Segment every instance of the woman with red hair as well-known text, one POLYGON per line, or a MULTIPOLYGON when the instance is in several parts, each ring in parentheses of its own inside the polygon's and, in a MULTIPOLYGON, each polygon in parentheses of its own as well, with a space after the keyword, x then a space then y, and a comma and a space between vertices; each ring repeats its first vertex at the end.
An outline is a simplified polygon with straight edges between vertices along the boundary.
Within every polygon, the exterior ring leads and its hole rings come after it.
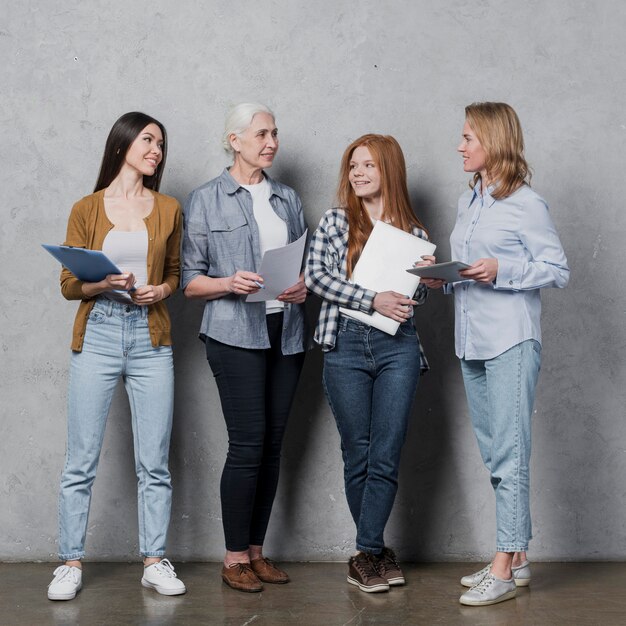
POLYGON ((339 430, 343 455, 346 497, 356 528, 356 554, 349 559, 348 582, 367 592, 386 592, 390 586, 404 584, 404 577, 392 550, 385 545, 383 535, 396 496, 401 449, 404 442, 412 403, 420 372, 429 369, 412 321, 413 307, 426 301, 426 289, 420 286, 413 298, 392 291, 376 292, 351 282, 352 272, 376 221, 380 220, 427 240, 426 231, 413 212, 408 195, 404 157, 397 141, 391 136, 369 134, 361 137, 348 146, 342 158, 338 193, 339 207, 326 212, 312 238, 305 274, 307 287, 323 299, 315 339, 324 352, 323 384, 339 430), (340 307, 368 313, 377 312, 401 323, 394 336, 342 314, 340 307))

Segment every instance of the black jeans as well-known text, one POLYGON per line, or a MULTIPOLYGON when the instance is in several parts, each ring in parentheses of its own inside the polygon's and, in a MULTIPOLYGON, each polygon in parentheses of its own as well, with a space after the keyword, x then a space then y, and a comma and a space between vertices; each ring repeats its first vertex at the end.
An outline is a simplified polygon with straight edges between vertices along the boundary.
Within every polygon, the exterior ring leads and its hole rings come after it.
POLYGON ((226 549, 230 551, 245 551, 252 545, 263 545, 278 482, 282 440, 304 358, 304 353, 286 356, 281 353, 281 341, 283 313, 267 315, 267 324, 271 347, 265 350, 239 348, 206 338, 206 354, 217 384, 228 432, 229 446, 221 481, 221 500, 226 549))

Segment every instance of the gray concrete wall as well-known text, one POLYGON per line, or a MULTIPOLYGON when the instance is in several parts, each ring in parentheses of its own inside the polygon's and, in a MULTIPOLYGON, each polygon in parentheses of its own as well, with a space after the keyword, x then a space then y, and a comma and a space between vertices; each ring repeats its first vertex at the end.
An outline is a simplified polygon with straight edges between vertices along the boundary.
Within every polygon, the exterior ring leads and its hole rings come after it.
MULTIPOLYGON (((532 496, 535 532, 530 555, 535 559, 623 559, 626 555, 625 289, 624 285, 626 98, 626 5, 618 0, 595 2, 493 0, 385 2, 367 0, 267 1, 46 2, 1 0, 0 22, 2 165, 1 277, 0 558, 6 560, 49 560, 56 554, 58 480, 64 460, 66 387, 71 325, 77 304, 61 299, 57 264, 38 247, 41 242, 62 242, 71 203, 92 190, 108 129, 121 112, 142 109, 165 122, 172 146, 162 189, 182 201, 190 190, 218 174, 227 162, 219 143, 226 108, 241 100, 257 99, 275 108, 282 144, 272 174, 301 193, 310 228, 332 203, 340 155, 349 141, 367 131, 394 134, 404 148, 414 204, 446 260, 457 197, 468 183, 455 149, 463 122, 463 105, 478 100, 500 99, 514 104, 524 125, 534 186, 548 201, 573 270, 569 289, 544 293, 544 360, 533 425, 532 496)), ((433 369, 420 384, 402 462, 400 491, 386 537, 404 559, 447 560, 485 558, 494 546, 493 496, 470 427, 458 365, 453 352, 453 302, 436 293, 418 313, 418 326, 433 369)), ((175 328, 176 408, 171 460, 175 491, 169 548, 171 558, 191 560, 219 559, 223 552, 218 483, 227 446, 217 391, 197 336, 202 307, 177 295, 169 302, 175 328)), ((269 554, 282 559, 344 559, 352 548, 354 532, 344 497, 338 435, 320 386, 321 356, 317 349, 308 356, 285 443, 281 483, 267 542, 269 554)), ((87 548, 90 559, 134 559, 137 553, 135 485, 127 400, 120 390, 112 407, 91 510, 87 548)))

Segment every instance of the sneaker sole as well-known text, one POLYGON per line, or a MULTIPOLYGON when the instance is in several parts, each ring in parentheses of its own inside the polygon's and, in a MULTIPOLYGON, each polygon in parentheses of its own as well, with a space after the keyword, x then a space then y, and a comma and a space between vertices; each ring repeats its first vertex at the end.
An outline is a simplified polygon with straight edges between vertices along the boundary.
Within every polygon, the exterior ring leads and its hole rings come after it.
POLYGON ((381 584, 369 586, 364 585, 348 575, 347 580, 348 583, 358 587, 362 591, 368 593, 373 593, 384 592, 389 590, 389 584, 381 584))
POLYGON ((73 593, 61 594, 56 594, 48 592, 48 599, 51 600, 63 601, 70 600, 74 599, 79 591, 82 589, 82 583, 73 593))
POLYGON ((142 578, 141 583, 143 587, 155 590, 160 594, 170 596, 177 595, 181 595, 186 593, 186 586, 181 589, 167 589, 156 585, 142 578))
POLYGON ((486 606, 495 604, 506 601, 512 599, 516 597, 516 590, 511 591, 506 593, 493 600, 476 601, 468 600, 463 600, 463 597, 459 600, 461 604, 469 606, 486 606))
POLYGON ((390 587, 391 586, 399 586, 407 584, 404 577, 396 577, 394 578, 390 578, 386 579, 390 587))

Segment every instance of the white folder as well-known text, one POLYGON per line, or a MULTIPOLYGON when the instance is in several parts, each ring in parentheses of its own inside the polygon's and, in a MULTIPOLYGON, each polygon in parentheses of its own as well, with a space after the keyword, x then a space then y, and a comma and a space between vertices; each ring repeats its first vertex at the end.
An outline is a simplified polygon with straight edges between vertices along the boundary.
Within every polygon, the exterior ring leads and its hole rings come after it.
MULTIPOLYGON (((436 249, 435 245, 409 233, 381 221, 377 221, 365 245, 352 274, 351 282, 376 292, 393 291, 412 297, 421 281, 419 277, 405 271, 420 260, 422 255, 432 255, 436 249)), ((400 323, 376 312, 369 314, 346 308, 340 307, 341 313, 392 335, 396 333, 400 323)))

